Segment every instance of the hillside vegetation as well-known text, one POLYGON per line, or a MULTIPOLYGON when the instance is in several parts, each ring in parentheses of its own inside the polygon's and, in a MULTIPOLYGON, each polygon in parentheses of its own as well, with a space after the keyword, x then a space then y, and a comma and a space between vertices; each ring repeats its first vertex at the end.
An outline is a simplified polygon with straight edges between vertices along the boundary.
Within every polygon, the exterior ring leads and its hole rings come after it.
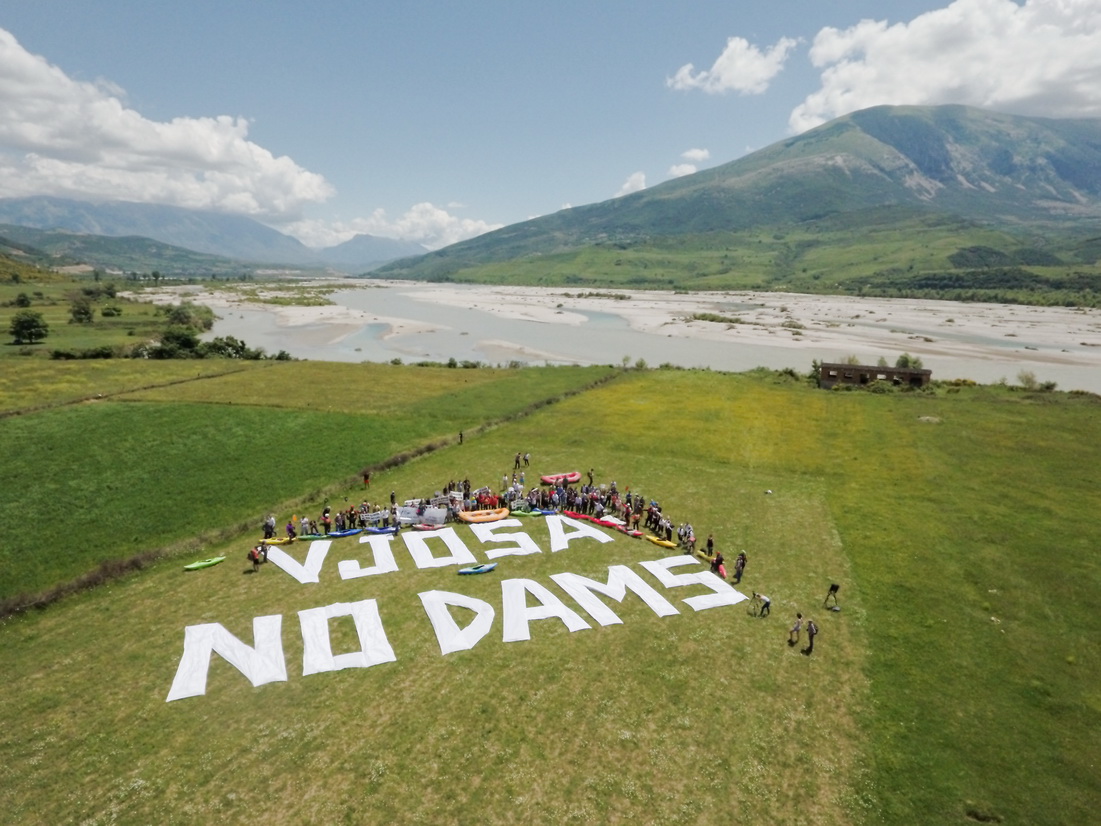
MULTIPOLYGON (((232 517, 249 526, 270 507, 280 520, 348 499, 421 496, 456 478, 496 486, 518 450, 532 452, 531 474, 593 467, 598 480, 658 500, 675 522, 690 521, 731 560, 743 548, 750 559, 740 590, 771 595, 772 617, 754 617, 745 603, 696 612, 684 599, 708 592, 701 585, 666 589, 639 563, 677 553, 613 532, 608 544, 585 538, 551 554, 546 522, 531 517, 521 525, 542 552, 501 558, 494 574, 457 578, 454 566, 417 570, 398 539, 396 573, 342 580, 337 562, 371 558, 355 539, 334 542, 316 584, 302 585, 270 563, 254 575, 243 558, 257 531, 218 539, 40 611, 11 616, 0 624, 0 658, 9 688, 0 699, 0 806, 17 822, 526 822, 1083 823, 1101 806, 1096 736, 1101 720, 1098 600, 1101 572, 1091 545, 1100 499, 1090 471, 1101 459, 1096 396, 968 386, 889 395, 826 392, 772 372, 633 371, 550 405, 539 404, 600 374, 551 368, 502 372, 398 368, 365 382, 359 365, 272 365, 1 421, 55 446, 64 432, 94 459, 73 469, 40 445, 19 459, 20 515, 57 512, 71 539, 29 535, 20 560, 75 555, 85 567, 142 528, 155 545, 186 532, 163 516, 173 510, 198 530, 232 517), (216 622, 251 646, 255 617, 280 615, 288 679, 255 688, 221 657, 213 656, 205 695, 165 703, 189 626, 216 622), (374 599, 395 661, 304 676, 299 611, 374 599), (601 599, 623 622, 600 626, 549 577, 565 571, 604 581, 612 564, 632 569, 673 603, 679 613, 661 618, 634 596, 601 599), (492 631, 472 649, 442 655, 418 596, 434 589, 462 593, 496 607, 492 631), (518 578, 544 586, 592 626, 572 634, 558 618, 531 621, 529 642, 501 639, 502 581, 518 578), (784 643, 796 610, 814 618, 822 630, 811 657, 784 643), (103 499, 89 517, 66 523, 66 496, 103 499), (367 492, 350 474, 376 454, 383 464, 367 492), (399 465, 382 457, 441 439, 446 443, 399 465), (224 552, 227 562, 186 574, 182 562, 224 552), (841 583, 839 613, 820 608, 830 582, 841 583), (168 444, 178 431, 186 450, 168 444)), ((356 629, 346 615, 328 621, 334 654, 358 650, 356 629)), ((465 526, 458 533, 483 562, 486 549, 465 526)))
POLYGON ((643 240, 599 243, 578 249, 494 263, 474 264, 457 269, 428 265, 403 273, 393 269, 384 274, 414 276, 419 272, 430 280, 482 283, 720 291, 759 290, 1095 307, 1101 302, 1101 271, 1093 247, 1081 240, 1065 239, 1057 248, 1050 238, 1025 238, 963 221, 906 210, 885 210, 878 214, 847 215, 796 226, 764 227, 745 231, 658 237, 643 240))
POLYGON ((619 198, 562 211, 501 229, 429 254, 387 265, 371 275, 416 279, 677 287, 684 290, 745 288, 1096 305, 1101 284, 1097 227, 1101 211, 1101 123, 1010 116, 957 106, 934 107, 878 107, 851 114, 740 159, 619 198))

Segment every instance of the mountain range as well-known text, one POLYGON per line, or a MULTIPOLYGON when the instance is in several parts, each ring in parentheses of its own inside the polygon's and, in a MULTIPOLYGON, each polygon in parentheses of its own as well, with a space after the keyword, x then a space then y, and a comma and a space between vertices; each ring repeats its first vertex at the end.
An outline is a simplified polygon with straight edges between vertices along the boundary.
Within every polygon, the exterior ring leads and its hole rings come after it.
MULTIPOLYGON (((436 280, 543 280, 552 260, 583 272, 561 276, 568 283, 617 281, 611 264, 652 269, 629 284, 723 287, 722 273, 741 273, 765 252, 772 270, 763 286, 790 283, 793 273, 836 279, 839 267, 822 265, 822 249, 853 245, 844 262, 888 260, 890 255, 858 249, 861 234, 893 232, 914 249, 878 266, 899 269, 950 267, 964 261, 1094 263, 1101 252, 1101 120, 1073 120, 1015 116, 955 106, 880 106, 850 114, 726 164, 669 181, 632 194, 518 223, 430 253, 410 242, 360 235, 341 245, 319 251, 246 217, 159 205, 117 202, 96 203, 49 197, 0 199, 0 235, 44 250, 57 257, 110 267, 178 272, 240 269, 242 264, 336 269, 375 276, 436 280), (621 253, 646 246, 662 251, 661 261, 630 261, 621 253), (678 272, 658 275, 674 248, 687 251, 678 272), (707 284, 698 271, 706 253, 712 255, 714 279, 707 284), (944 249, 935 260, 920 255, 918 247, 944 249), (813 235, 792 242, 790 233, 813 235), (818 259, 803 255, 818 247, 818 259)), ((768 274, 767 267, 757 260, 757 272, 768 274)))
POLYGON ((1101 120, 1062 120, 1016 116, 956 105, 927 107, 881 106, 855 112, 736 160, 619 198, 570 209, 509 226, 414 259, 389 264, 372 273, 385 277, 448 279, 466 268, 564 253, 594 246, 651 242, 655 239, 737 232, 756 227, 797 227, 849 215, 871 216, 878 222, 893 212, 912 222, 915 215, 941 216, 1008 231, 1061 233, 1078 236, 1101 233, 1101 120))
POLYGON ((337 246, 312 250, 296 239, 244 216, 161 205, 127 202, 93 202, 42 196, 0 199, 0 233, 13 240, 34 245, 51 253, 98 266, 134 269, 141 260, 154 269, 240 270, 243 263, 314 268, 332 267, 351 272, 363 272, 391 260, 424 252, 426 248, 416 243, 361 234, 337 246), (14 226, 38 232, 19 232, 14 226), (112 243, 110 239, 125 240, 125 244, 112 243))

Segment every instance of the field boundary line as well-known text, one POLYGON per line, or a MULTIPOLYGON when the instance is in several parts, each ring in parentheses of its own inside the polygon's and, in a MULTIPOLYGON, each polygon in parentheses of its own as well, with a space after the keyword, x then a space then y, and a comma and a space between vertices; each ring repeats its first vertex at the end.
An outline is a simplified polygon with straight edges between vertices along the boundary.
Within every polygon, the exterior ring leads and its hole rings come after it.
MULTIPOLYGON (((141 552, 124 559, 107 560, 75 579, 56 585, 38 594, 19 594, 0 600, 0 620, 35 609, 43 610, 66 597, 113 582, 134 571, 139 571, 159 561, 203 550, 207 545, 231 541, 259 527, 251 520, 205 531, 193 537, 141 552)), ((361 472, 343 478, 308 494, 278 503, 273 509, 294 511, 304 505, 329 496, 357 482, 364 472, 378 473, 402 466, 415 459, 459 443, 457 436, 440 440, 428 441, 363 468, 361 472)), ((466 431, 471 435, 483 434, 509 422, 524 418, 550 405, 595 389, 624 375, 624 370, 614 370, 590 383, 532 403, 509 415, 491 420, 466 431)), ((186 379, 155 386, 168 386, 200 379, 186 379)))

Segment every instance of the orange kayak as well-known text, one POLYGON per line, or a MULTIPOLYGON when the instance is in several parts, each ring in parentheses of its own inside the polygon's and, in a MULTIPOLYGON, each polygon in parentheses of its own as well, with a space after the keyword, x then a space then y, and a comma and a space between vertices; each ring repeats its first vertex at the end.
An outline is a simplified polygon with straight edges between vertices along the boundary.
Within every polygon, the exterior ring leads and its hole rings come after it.
POLYGON ((506 518, 511 514, 509 508, 499 508, 498 509, 467 511, 461 511, 457 515, 460 520, 470 523, 479 523, 497 521, 506 518))

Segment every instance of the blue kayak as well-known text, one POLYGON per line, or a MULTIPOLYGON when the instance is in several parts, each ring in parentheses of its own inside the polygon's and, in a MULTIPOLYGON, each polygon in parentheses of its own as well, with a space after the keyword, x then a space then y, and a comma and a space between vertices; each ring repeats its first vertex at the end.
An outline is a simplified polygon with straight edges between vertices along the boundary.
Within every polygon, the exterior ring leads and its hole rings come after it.
POLYGON ((348 529, 341 531, 331 531, 328 535, 329 538, 340 538, 352 536, 362 533, 364 529, 360 528, 354 528, 352 529, 348 529))
POLYGON ((459 575, 469 575, 486 573, 492 571, 497 567, 497 563, 486 563, 457 570, 459 575))

